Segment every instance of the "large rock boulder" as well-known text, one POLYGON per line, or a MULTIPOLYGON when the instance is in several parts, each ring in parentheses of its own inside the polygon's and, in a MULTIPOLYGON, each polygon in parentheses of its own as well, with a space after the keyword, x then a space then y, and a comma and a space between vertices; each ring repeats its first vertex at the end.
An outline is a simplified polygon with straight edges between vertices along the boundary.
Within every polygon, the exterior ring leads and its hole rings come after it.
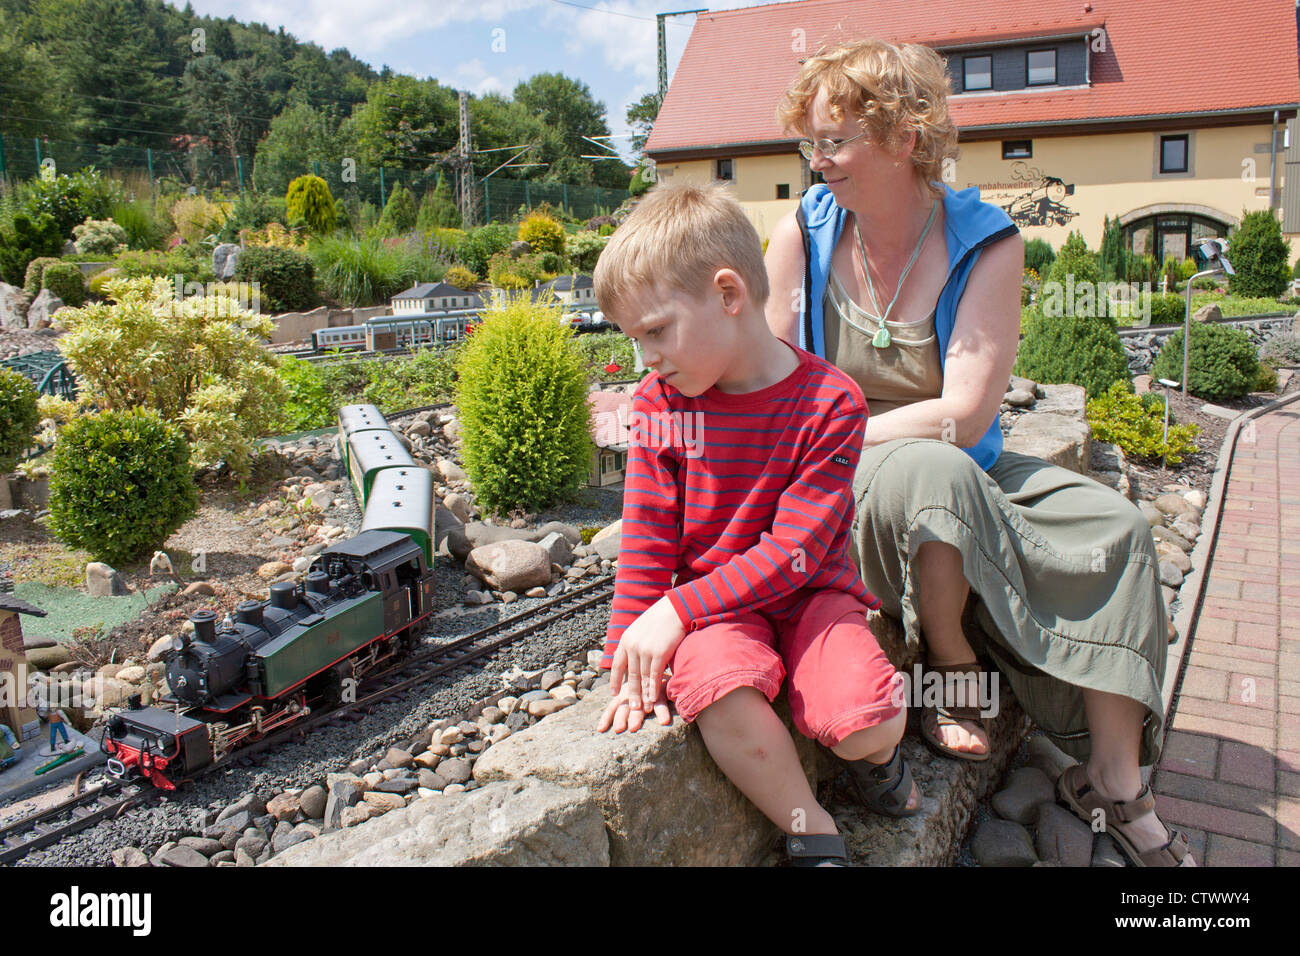
POLYGON ((1196 322, 1214 322, 1221 321, 1223 317, 1221 309, 1216 303, 1209 303, 1192 312, 1192 320, 1196 322))
POLYGON ((27 315, 30 299, 26 292, 20 287, 0 282, 0 328, 11 329, 23 329, 27 327, 27 315))
POLYGON ((27 326, 31 328, 46 327, 51 323, 54 313, 65 305, 62 299, 48 289, 42 289, 33 301, 27 312, 27 326))
POLYGON ((1037 386, 1043 396, 1033 405, 1033 412, 1038 413, 1049 412, 1055 414, 1065 415, 1084 422, 1086 414, 1086 390, 1081 386, 1070 384, 1049 384, 1037 386))
POLYGON ((484 581, 496 590, 522 592, 532 587, 549 585, 551 578, 550 557, 546 549, 536 542, 507 540, 474 549, 466 559, 466 570, 484 581))
POLYGON ((1084 475, 1089 456, 1090 427, 1085 423, 1065 414, 1033 412, 1022 416, 1014 424, 1004 443, 1004 449, 1035 457, 1084 475))
POLYGON ((93 597, 111 597, 127 595, 129 592, 119 572, 107 564, 100 562, 91 562, 86 565, 85 576, 86 584, 89 595, 93 597))
POLYGON ((219 280, 228 280, 234 277, 241 248, 238 244, 228 243, 222 243, 215 246, 212 256, 212 264, 214 273, 219 280))
POLYGON ((449 553, 463 562, 474 548, 509 540, 539 542, 551 533, 561 533, 574 548, 581 542, 581 533, 573 526, 560 522, 551 521, 536 529, 517 529, 497 526, 475 521, 460 526, 458 519, 446 535, 449 553))
POLYGON ((580 787, 562 787, 535 779, 504 781, 465 792, 422 799, 358 827, 324 833, 316 839, 292 847, 270 860, 266 866, 609 866, 609 845, 601 812, 591 795, 580 787))

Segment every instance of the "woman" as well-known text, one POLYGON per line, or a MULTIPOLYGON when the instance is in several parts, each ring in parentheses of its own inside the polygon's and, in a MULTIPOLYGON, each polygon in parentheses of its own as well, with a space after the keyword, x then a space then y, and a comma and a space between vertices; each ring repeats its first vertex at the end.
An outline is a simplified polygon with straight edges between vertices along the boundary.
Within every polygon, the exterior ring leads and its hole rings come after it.
POLYGON ((864 582, 903 623, 909 644, 924 643, 928 668, 946 677, 954 693, 922 716, 925 739, 935 750, 958 759, 988 759, 988 735, 966 690, 975 686, 980 667, 960 624, 972 588, 996 627, 986 647, 1025 710, 1059 747, 1087 763, 1064 774, 1057 793, 1089 824, 1100 809, 1111 834, 1138 865, 1193 865, 1184 835, 1165 831, 1139 770, 1159 757, 1163 718, 1161 691, 1167 647, 1167 623, 1150 529, 1139 511, 1109 488, 1038 459, 1003 451, 998 413, 1017 351, 1024 245, 1009 217, 970 189, 958 193, 941 184, 958 139, 947 109, 948 80, 941 58, 924 46, 865 41, 831 49, 807 60, 777 113, 782 125, 807 137, 800 149, 823 179, 773 231, 766 256, 772 287, 767 319, 775 334, 825 357, 857 380, 871 409, 856 485, 855 549, 864 582))

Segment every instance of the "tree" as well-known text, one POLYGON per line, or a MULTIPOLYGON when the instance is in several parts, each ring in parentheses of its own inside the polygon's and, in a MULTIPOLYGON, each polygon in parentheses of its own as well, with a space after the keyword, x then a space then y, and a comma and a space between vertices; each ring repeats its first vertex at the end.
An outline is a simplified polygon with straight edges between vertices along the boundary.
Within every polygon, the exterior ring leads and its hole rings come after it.
POLYGON ((656 90, 642 96, 640 100, 628 107, 625 119, 634 131, 631 146, 633 152, 640 156, 651 132, 663 101, 656 90))
POLYGON ((253 155, 256 143, 269 126, 268 112, 270 108, 252 60, 240 60, 228 65, 212 54, 193 59, 186 67, 183 82, 187 104, 197 132, 206 136, 229 156, 253 155))
POLYGON ((1282 295, 1289 283, 1290 244, 1283 239, 1279 222, 1271 209, 1244 213, 1240 225, 1229 235, 1229 248, 1227 256, 1236 273, 1229 279, 1229 290, 1232 295, 1251 297, 1276 297, 1282 295))
POLYGON ((415 226, 417 213, 414 201, 409 190, 399 184, 390 193, 377 227, 380 232, 386 235, 393 235, 407 232, 415 226))
POLYGON ((257 189, 268 192, 283 193, 292 179, 313 169, 314 161, 320 164, 322 177, 336 189, 339 185, 340 163, 343 151, 339 126, 330 112, 318 110, 303 102, 295 102, 286 107, 271 123, 266 137, 258 144, 253 167, 253 179, 257 189))
POLYGON ((291 221, 301 218, 313 232, 319 235, 327 234, 335 228, 337 217, 334 200, 325 181, 317 176, 308 175, 296 178, 289 185, 286 196, 286 210, 291 221))
POLYGON ((459 229, 462 221, 450 188, 442 172, 439 171, 435 188, 426 193, 420 206, 416 227, 419 231, 427 233, 437 228, 450 227, 459 229))
POLYGON ((610 132, 604 120, 605 105, 593 99, 587 84, 558 73, 542 73, 518 84, 513 93, 514 100, 539 118, 545 128, 555 134, 543 144, 541 161, 553 164, 543 178, 553 181, 573 182, 576 168, 574 161, 591 164, 591 181, 598 185, 625 189, 627 185, 626 166, 611 160, 579 160, 579 156, 599 154, 599 150, 582 137, 608 136, 610 132), (568 156, 570 163, 558 162, 568 156))

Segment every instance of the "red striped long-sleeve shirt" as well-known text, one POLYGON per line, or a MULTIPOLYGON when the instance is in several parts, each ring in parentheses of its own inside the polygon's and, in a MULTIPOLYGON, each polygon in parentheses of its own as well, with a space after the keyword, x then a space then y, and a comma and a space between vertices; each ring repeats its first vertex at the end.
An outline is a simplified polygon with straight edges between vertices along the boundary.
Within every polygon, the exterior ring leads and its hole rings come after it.
POLYGON ((602 666, 609 667, 622 632, 665 593, 688 632, 759 609, 777 621, 793 617, 813 593, 841 589, 877 609, 880 602, 864 587, 848 554, 854 503, 851 483, 861 454, 867 407, 858 386, 845 374, 817 356, 795 348, 800 364, 785 380, 753 393, 733 394, 711 389, 692 399, 684 396, 651 372, 633 395, 619 562, 602 666))

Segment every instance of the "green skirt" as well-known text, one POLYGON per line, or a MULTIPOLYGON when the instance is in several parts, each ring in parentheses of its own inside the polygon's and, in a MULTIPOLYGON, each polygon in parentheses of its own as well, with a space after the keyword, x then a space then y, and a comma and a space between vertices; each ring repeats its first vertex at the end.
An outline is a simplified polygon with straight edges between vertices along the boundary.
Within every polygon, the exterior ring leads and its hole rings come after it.
POLYGON ((1091 749, 1082 692, 1087 687, 1132 698, 1146 707, 1139 762, 1153 765, 1160 752, 1164 716, 1161 691, 1168 647, 1167 620, 1151 529, 1142 513, 1119 493, 1086 477, 1035 458, 1005 451, 986 474, 959 448, 936 440, 900 439, 865 449, 856 475, 853 550, 865 585, 882 600, 884 611, 901 619, 908 644, 915 647, 921 643, 912 561, 925 541, 944 542, 960 550, 964 576, 981 603, 980 620, 988 633, 986 649, 1026 712, 1059 747, 1083 761, 1091 749))

